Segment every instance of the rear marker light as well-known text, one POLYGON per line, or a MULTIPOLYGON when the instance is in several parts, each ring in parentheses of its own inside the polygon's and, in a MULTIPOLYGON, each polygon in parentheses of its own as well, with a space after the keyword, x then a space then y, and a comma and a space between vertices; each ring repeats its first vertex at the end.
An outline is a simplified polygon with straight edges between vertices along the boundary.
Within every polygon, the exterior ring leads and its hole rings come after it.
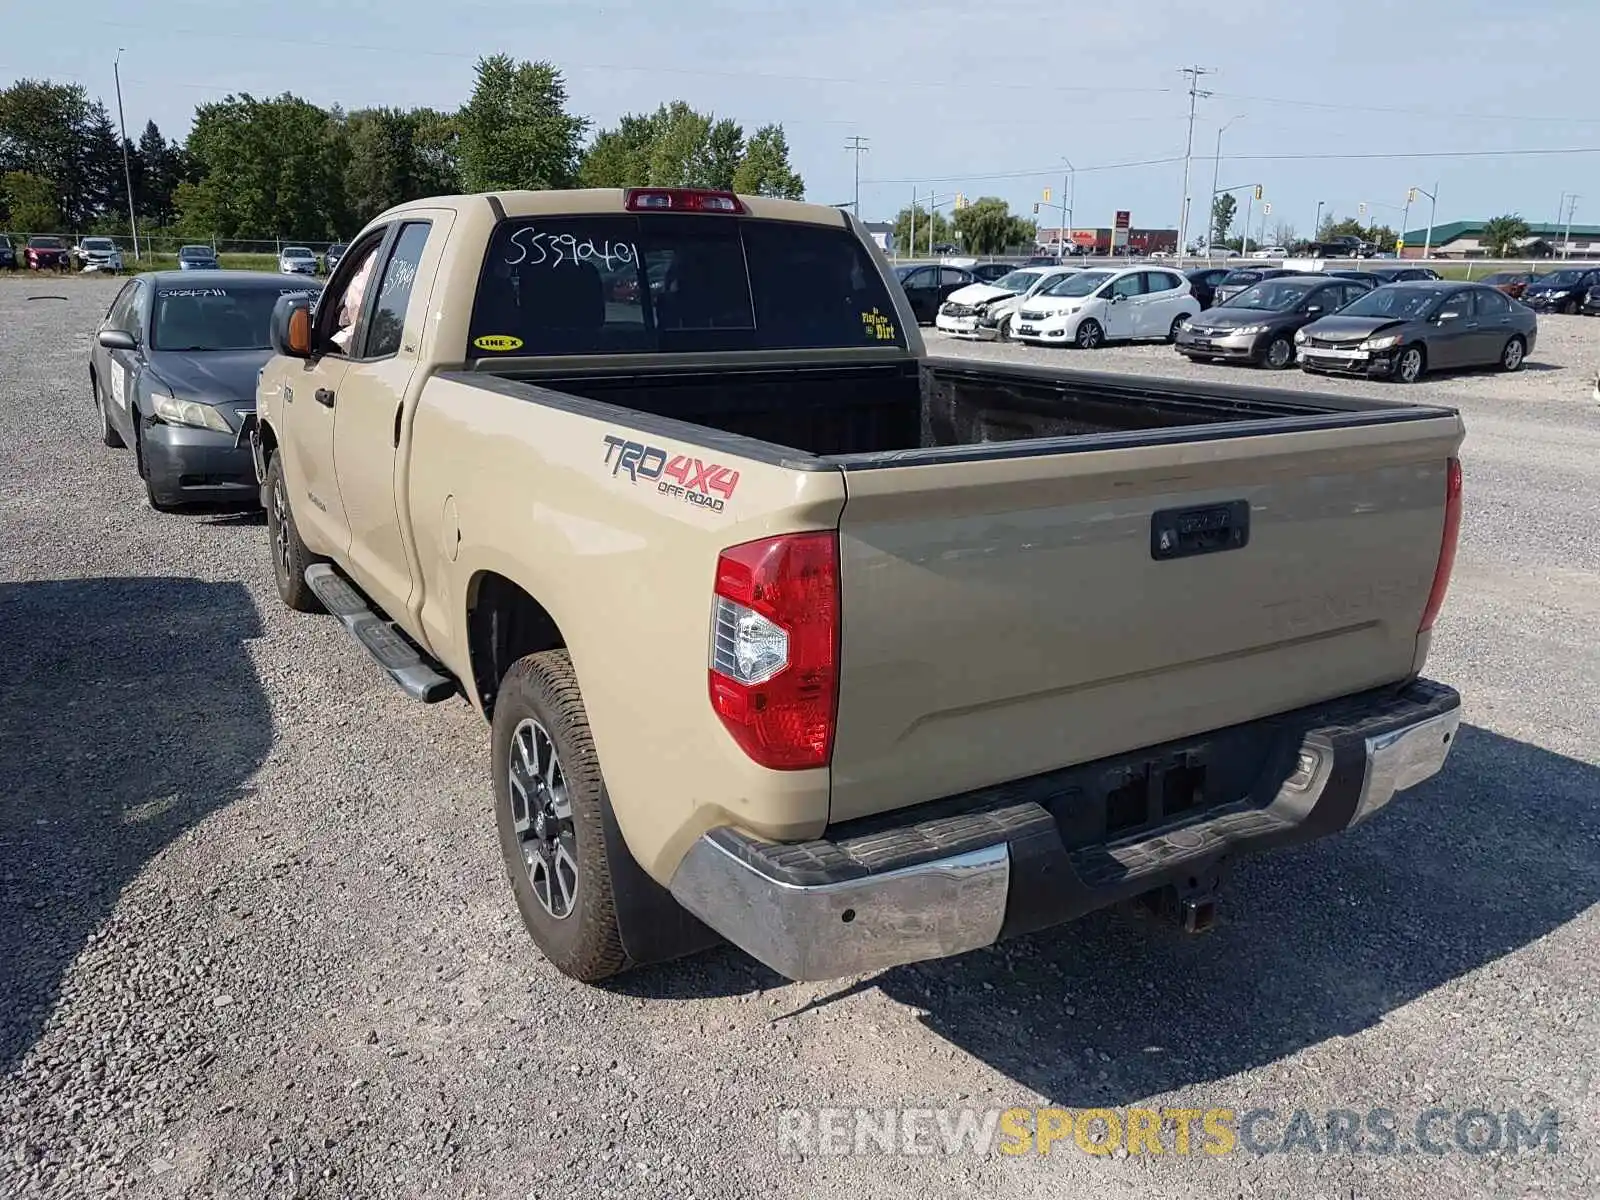
POLYGON ((830 762, 836 713, 839 594, 838 546, 834 532, 782 535, 729 548, 719 556, 714 592, 709 669, 710 704, 734 739, 753 761, 770 769, 795 770, 825 766, 830 762))
POLYGON ((1463 477, 1459 459, 1451 458, 1448 462, 1446 488, 1446 510, 1440 552, 1431 589, 1418 632, 1426 632, 1431 630, 1446 597, 1457 550, 1462 513, 1463 477))

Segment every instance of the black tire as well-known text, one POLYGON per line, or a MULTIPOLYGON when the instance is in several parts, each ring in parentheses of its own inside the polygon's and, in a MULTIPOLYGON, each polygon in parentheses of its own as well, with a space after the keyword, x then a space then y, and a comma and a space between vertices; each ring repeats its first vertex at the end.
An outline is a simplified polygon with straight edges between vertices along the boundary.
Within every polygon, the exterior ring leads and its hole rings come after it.
POLYGON ((281 600, 291 610, 304 613, 318 613, 325 610, 305 580, 305 568, 324 560, 308 550, 300 536, 293 517, 283 476, 281 454, 274 454, 269 462, 267 479, 268 499, 266 510, 268 535, 276 587, 281 600))
POLYGON ((1396 358, 1391 378, 1395 381, 1404 384, 1416 383, 1426 371, 1426 354, 1420 344, 1414 343, 1402 348, 1396 358))
POLYGON ((627 961, 616 916, 613 880, 604 834, 604 784, 575 673, 565 649, 529 655, 514 663, 500 684, 494 705, 491 768, 495 797, 495 817, 504 863, 522 919, 539 950, 563 974, 589 984, 621 972, 627 961), (540 838, 531 827, 519 833, 511 764, 520 732, 528 735, 530 729, 544 733, 557 758, 569 817, 549 820, 552 837, 540 838), (575 870, 572 897, 565 905, 547 906, 534 885, 532 859, 549 862, 542 848, 560 841, 575 870))
POLYGON ((125 442, 113 424, 106 409, 97 376, 91 371, 91 385, 93 398, 101 428, 101 438, 103 445, 116 449, 125 448, 125 442))
POLYGON ((1095 319, 1084 319, 1079 326, 1074 339, 1074 343, 1077 348, 1084 350, 1094 350, 1100 348, 1104 343, 1104 332, 1102 327, 1095 319))
POLYGON ((1010 329, 1011 331, 1012 317, 1006 316, 1000 320, 997 330, 997 340, 1001 342, 1008 342, 1012 340, 1010 329))
POLYGON ((1563 303, 1559 311, 1566 315, 1579 315, 1579 301, 1575 298, 1571 298, 1563 303))
POLYGON ((1280 336, 1273 339, 1262 356, 1261 365, 1269 370, 1283 370, 1293 365, 1295 361, 1294 348, 1289 338, 1280 336))
POLYGON ((1189 318, 1186 314, 1181 314, 1175 317, 1169 328, 1169 331, 1166 339, 1169 344, 1176 344, 1179 332, 1182 326, 1189 318))
POLYGON ((1499 366, 1502 371, 1509 373, 1520 371, 1525 362, 1526 346, 1525 340, 1518 334, 1509 339, 1502 351, 1499 361, 1499 366))

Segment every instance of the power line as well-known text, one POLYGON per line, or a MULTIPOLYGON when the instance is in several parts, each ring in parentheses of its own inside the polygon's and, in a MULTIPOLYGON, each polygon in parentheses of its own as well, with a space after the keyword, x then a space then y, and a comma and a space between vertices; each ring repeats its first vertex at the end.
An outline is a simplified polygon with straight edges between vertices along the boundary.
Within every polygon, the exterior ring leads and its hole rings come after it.
POLYGON ((861 155, 868 151, 867 139, 859 135, 852 135, 847 141, 845 148, 854 154, 854 215, 859 219, 860 177, 860 165, 861 155))
POLYGON ((1218 91, 1213 93, 1216 97, 1261 104, 1311 109, 1332 112, 1363 112, 1376 114, 1418 116, 1454 121, 1501 121, 1593 125, 1600 124, 1600 118, 1589 118, 1565 116, 1471 112, 1445 112, 1430 109, 1392 106, 1380 106, 1310 101, 1282 97, 1260 96, 1218 91))

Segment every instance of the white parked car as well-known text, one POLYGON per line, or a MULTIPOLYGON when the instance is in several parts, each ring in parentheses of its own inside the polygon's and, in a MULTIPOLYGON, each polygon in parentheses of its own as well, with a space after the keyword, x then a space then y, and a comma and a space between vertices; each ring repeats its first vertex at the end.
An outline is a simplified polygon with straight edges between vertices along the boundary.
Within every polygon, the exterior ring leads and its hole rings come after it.
POLYGON ((1259 248, 1251 252, 1250 257, 1254 259, 1283 259, 1289 256, 1286 248, 1277 246, 1259 248))
POLYGON ((77 246, 71 251, 81 269, 112 272, 120 272, 123 268, 123 262, 120 251, 113 239, 109 237, 89 236, 81 239, 77 246))
POLYGON ((1094 349, 1111 340, 1156 339, 1174 340, 1181 325, 1202 311, 1186 277, 1172 269, 1145 267, 1087 269, 1061 280, 1028 298, 1018 309, 1012 325, 1013 338, 1026 343, 1062 345, 1071 344, 1083 349, 1094 349))
POLYGON ((1209 259, 1227 259, 1240 257, 1239 252, 1222 246, 1199 246, 1194 252, 1194 257, 1201 257, 1209 259))
POLYGON ((279 255, 279 272, 287 274, 295 274, 316 275, 318 270, 318 258, 308 247, 290 246, 282 249, 279 255))
POLYGON ((1010 337, 1010 326, 1016 309, 1023 299, 1063 278, 1078 272, 1081 268, 1059 267, 1024 267, 1013 271, 992 282, 974 283, 953 291, 936 314, 935 328, 953 336, 1005 341, 1010 337))

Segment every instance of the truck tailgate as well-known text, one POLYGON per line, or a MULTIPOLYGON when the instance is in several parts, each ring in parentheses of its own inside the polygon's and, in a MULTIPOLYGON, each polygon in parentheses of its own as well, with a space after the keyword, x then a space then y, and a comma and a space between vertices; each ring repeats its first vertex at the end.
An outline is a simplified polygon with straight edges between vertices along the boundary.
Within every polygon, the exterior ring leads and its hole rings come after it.
POLYGON ((841 520, 841 667, 830 820, 849 819, 1177 739, 1403 679, 1412 673, 1444 529, 1448 464, 1464 436, 1458 416, 1437 410, 1377 424, 1219 435, 1200 441, 1105 448, 1088 439, 1047 452, 995 457, 978 447, 934 461, 844 461, 847 499, 841 520))

